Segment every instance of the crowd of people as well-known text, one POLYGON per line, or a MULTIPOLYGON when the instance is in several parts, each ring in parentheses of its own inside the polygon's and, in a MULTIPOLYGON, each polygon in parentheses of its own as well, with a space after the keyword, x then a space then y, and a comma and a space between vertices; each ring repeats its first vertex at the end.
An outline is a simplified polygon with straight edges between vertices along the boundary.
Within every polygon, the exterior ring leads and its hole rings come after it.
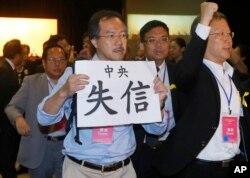
MULTIPOLYGON (((41 58, 29 59, 30 47, 17 39, 6 42, 3 48, 3 56, 0 60, 0 138, 1 145, 0 150, 0 173, 3 178, 17 178, 16 162, 27 168, 30 178, 70 178, 74 177, 89 178, 137 178, 229 178, 232 164, 239 162, 247 163, 250 155, 250 130, 249 111, 247 103, 250 90, 250 77, 248 73, 249 48, 241 44, 233 45, 233 35, 225 15, 218 11, 218 4, 211 2, 203 2, 200 6, 200 14, 192 24, 191 39, 188 43, 180 37, 170 39, 170 30, 167 24, 158 20, 152 20, 143 25, 139 32, 140 41, 137 60, 147 62, 154 61, 156 69, 156 75, 153 81, 153 90, 158 96, 161 122, 94 127, 77 127, 77 116, 76 93, 83 90, 89 85, 91 76, 87 74, 74 74, 74 61, 69 60, 71 51, 71 47, 65 36, 59 34, 51 35, 49 39, 43 43, 43 53, 41 58), (96 138, 96 132, 106 130, 108 134, 96 138)), ((100 10, 92 15, 88 24, 88 30, 82 37, 83 47, 74 60, 113 61, 128 61, 131 57, 128 53, 128 30, 122 15, 112 10, 100 10)), ((93 88, 92 93, 98 93, 97 89, 93 88)))

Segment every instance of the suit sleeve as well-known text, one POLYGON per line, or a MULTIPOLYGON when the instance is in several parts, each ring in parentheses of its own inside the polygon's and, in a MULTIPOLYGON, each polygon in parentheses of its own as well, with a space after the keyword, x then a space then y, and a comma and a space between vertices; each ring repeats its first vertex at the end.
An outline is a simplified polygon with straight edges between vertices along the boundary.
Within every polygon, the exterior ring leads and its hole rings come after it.
POLYGON ((25 77, 21 87, 17 92, 12 98, 10 102, 6 107, 5 110, 5 112, 9 120, 12 124, 14 124, 16 120, 19 116, 23 116, 24 113, 26 109, 28 97, 29 89, 29 77, 25 77))
POLYGON ((175 72, 175 80, 177 88, 181 90, 190 90, 195 83, 196 80, 198 76, 197 74, 199 73, 201 66, 203 62, 203 58, 205 53, 207 42, 207 41, 201 38, 195 33, 191 39, 184 54, 183 59, 177 64, 175 72))

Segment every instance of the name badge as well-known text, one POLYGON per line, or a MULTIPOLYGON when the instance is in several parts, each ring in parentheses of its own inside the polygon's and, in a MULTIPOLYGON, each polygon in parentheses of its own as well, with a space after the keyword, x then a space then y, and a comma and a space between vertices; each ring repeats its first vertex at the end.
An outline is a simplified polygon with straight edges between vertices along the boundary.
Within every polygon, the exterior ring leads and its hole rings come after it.
POLYGON ((92 141, 94 142, 107 144, 111 144, 113 139, 113 127, 111 126, 107 127, 102 127, 94 128, 92 134, 92 141))
POLYGON ((226 142, 234 143, 238 141, 238 118, 237 116, 229 115, 225 115, 223 116, 222 117, 222 125, 223 137, 223 141, 226 142))

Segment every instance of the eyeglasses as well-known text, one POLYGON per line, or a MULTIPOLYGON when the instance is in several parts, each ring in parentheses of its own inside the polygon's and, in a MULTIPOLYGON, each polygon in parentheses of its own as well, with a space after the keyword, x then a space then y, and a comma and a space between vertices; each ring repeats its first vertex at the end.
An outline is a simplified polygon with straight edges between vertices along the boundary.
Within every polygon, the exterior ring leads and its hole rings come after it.
POLYGON ((45 59, 48 61, 46 62, 53 63, 57 63, 55 62, 61 63, 65 63, 67 60, 64 58, 59 58, 52 57, 45 59))
POLYGON ((124 40, 128 39, 128 34, 121 34, 117 35, 113 34, 109 34, 107 35, 103 35, 101 36, 101 35, 97 37, 103 37, 106 38, 111 41, 112 41, 118 38, 122 40, 124 40))
POLYGON ((147 43, 151 45, 156 44, 157 41, 160 41, 162 43, 166 43, 170 41, 169 37, 163 37, 159 38, 149 38, 145 40, 144 39, 144 43, 147 43))
POLYGON ((233 38, 234 36, 234 32, 215 32, 217 33, 212 33, 208 35, 214 35, 221 38, 222 37, 228 37, 233 38))

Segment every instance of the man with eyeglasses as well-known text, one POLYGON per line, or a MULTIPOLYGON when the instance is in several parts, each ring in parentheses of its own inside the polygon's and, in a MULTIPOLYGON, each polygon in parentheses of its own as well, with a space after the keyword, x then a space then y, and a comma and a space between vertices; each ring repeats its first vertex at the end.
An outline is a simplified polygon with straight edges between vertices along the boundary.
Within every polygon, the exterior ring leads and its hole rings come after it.
POLYGON ((63 149, 63 141, 65 137, 65 120, 58 124, 53 124, 49 126, 45 127, 40 126, 37 120, 36 114, 38 105, 42 100, 46 96, 50 93, 67 66, 67 56, 64 50, 61 46, 55 44, 46 46, 43 52, 42 61, 45 72, 32 75, 25 77, 21 87, 13 97, 5 109, 5 112, 9 120, 13 125, 21 136, 21 140, 18 153, 17 162, 29 169, 29 174, 30 178, 52 178, 53 174, 57 178, 62 178, 62 173, 63 155, 61 150, 63 149))
POLYGON ((210 35, 214 35, 221 38, 227 38, 228 37, 233 38, 234 36, 234 32, 228 31, 230 32, 215 32, 208 34, 210 35))
MULTIPOLYGON (((176 102, 171 102, 176 99, 176 95, 175 91, 168 91, 168 98, 165 103, 165 107, 163 109, 167 117, 167 122, 168 127, 161 136, 158 136, 146 133, 143 128, 139 125, 134 126, 135 130, 135 134, 137 143, 137 148, 135 153, 132 157, 133 162, 138 178, 159 178, 161 177, 152 166, 151 164, 152 157, 154 157, 155 152, 157 152, 162 142, 166 139, 168 135, 170 130, 175 126, 175 118, 177 117, 176 108, 176 102)), ((173 77, 174 65, 170 62, 165 62, 169 54, 170 43, 169 36, 169 29, 167 25, 161 21, 153 20, 146 23, 140 30, 140 47, 144 52, 145 58, 142 60, 151 61, 155 61, 157 69, 157 73, 163 83, 169 88, 171 83, 173 83, 173 77)))
POLYGON ((200 23, 196 24, 196 29, 192 36, 183 59, 177 65, 175 71, 175 81, 177 90, 188 95, 188 99, 179 119, 175 126, 170 132, 169 136, 156 154, 153 163, 157 170, 165 176, 174 175, 180 178, 227 178, 233 175, 237 164, 232 164, 240 158, 247 162, 249 158, 249 120, 246 105, 244 102, 244 93, 249 90, 249 76, 244 76, 236 71, 225 61, 230 57, 230 53, 232 49, 233 37, 226 18, 223 14, 217 11, 218 7, 216 3, 208 2, 202 2, 201 7, 200 23))
MULTIPOLYGON (((63 178, 70 178, 76 177, 87 178, 108 178, 112 177, 117 178, 136 178, 136 174, 130 159, 130 157, 134 152, 136 145, 133 128, 133 124, 117 126, 113 126, 112 129, 107 129, 112 136, 112 141, 107 143, 106 139, 98 139, 98 141, 93 138, 95 128, 76 128, 75 121, 74 121, 64 141, 65 150, 63 150, 65 157, 63 168, 63 178)), ((123 60, 126 53, 127 45, 127 28, 121 15, 114 11, 103 10, 94 13, 89 22, 88 27, 88 32, 91 42, 97 50, 92 60, 101 61, 109 60, 114 61, 118 61, 123 60)), ((60 79, 60 81, 53 92, 55 94, 46 97, 38 107, 38 120, 41 125, 48 125, 60 121, 62 114, 70 115, 71 110, 72 97, 78 90, 84 90, 85 86, 89 83, 88 79, 91 77, 84 74, 72 74, 72 68, 67 68, 64 74, 60 79)), ((158 77, 154 80, 155 92, 159 94, 159 99, 161 106, 165 102, 167 91, 167 89, 158 77)), ((157 123, 145 124, 143 127, 148 131, 155 134, 160 134, 166 129, 166 123, 164 117, 163 122, 157 123)), ((163 117, 165 116, 162 112, 163 117)))
MULTIPOLYGON (((43 48, 45 49, 46 46, 53 45, 57 45, 61 46, 64 50, 66 54, 66 58, 68 61, 68 65, 70 65, 69 56, 70 58, 70 52, 71 48, 66 37, 64 35, 58 34, 54 34, 56 35, 51 35, 48 40, 43 43, 43 48)), ((36 67, 36 73, 40 72, 40 73, 44 72, 43 64, 42 64, 38 63, 40 64, 36 67)))

